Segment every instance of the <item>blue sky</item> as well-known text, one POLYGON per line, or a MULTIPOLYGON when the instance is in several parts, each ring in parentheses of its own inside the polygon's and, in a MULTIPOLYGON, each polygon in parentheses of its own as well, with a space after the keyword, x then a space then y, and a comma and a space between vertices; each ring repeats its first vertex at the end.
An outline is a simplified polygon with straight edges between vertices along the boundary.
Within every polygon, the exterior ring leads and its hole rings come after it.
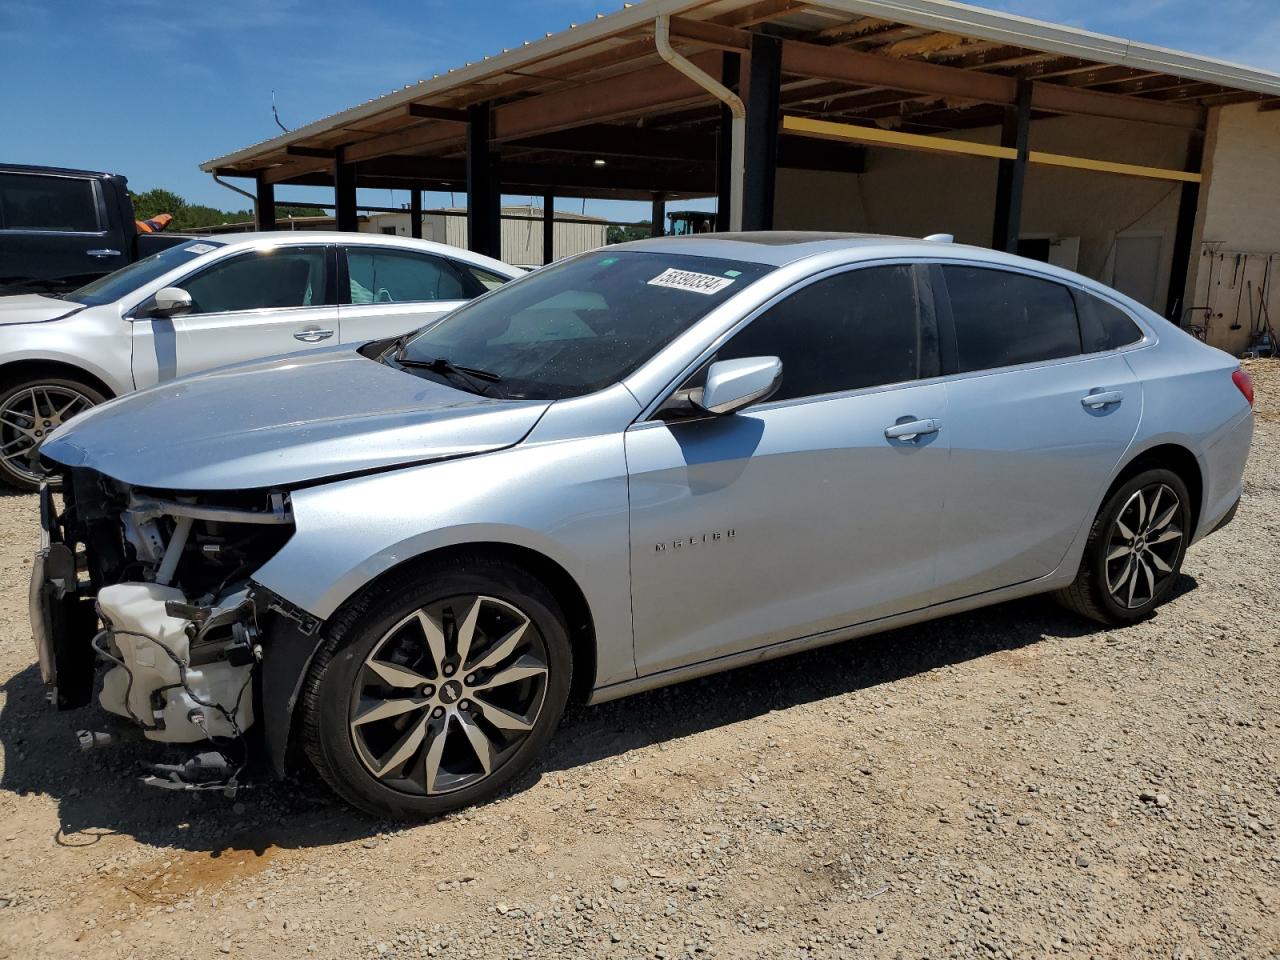
MULTIPOLYGON (((374 5, 335 0, 78 0, 0 0, 0 160, 81 167, 124 172, 135 189, 165 186, 194 201, 235 208, 244 202, 197 170, 202 161, 277 134, 270 110, 273 90, 283 123, 296 127, 395 88, 619 7, 590 0, 467 0, 388 0, 374 5)), ((1280 71, 1280 1, 1260 0, 987 0, 987 6, 1280 71)), ((648 215, 644 205, 589 202, 586 211, 629 220, 648 215)), ((362 190, 361 203, 398 206, 408 195, 362 190)), ((331 191, 280 189, 278 199, 330 201, 331 191)))

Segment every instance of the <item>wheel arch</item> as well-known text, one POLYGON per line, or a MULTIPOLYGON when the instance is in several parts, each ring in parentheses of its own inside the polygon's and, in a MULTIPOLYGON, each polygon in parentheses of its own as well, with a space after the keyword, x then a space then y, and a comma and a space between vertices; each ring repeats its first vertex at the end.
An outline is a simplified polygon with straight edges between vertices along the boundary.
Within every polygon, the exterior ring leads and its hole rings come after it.
POLYGON ((562 608, 568 623, 574 659, 574 674, 570 697, 573 702, 585 702, 594 686, 596 670, 596 642, 594 622, 586 596, 574 577, 556 560, 532 548, 508 542, 494 541, 474 541, 441 546, 410 558, 382 572, 345 601, 334 616, 360 595, 377 587, 386 580, 414 567, 448 563, 452 557, 482 555, 487 558, 504 561, 523 568, 537 579, 550 591, 562 608))
POLYGON ((1148 469, 1159 468, 1168 469, 1177 474, 1187 487, 1191 503, 1191 530, 1196 532, 1203 511, 1205 491, 1205 480, 1200 462, 1194 453, 1186 446, 1173 442, 1163 442, 1142 450, 1132 457, 1117 474, 1101 502, 1105 504, 1114 491, 1132 477, 1148 469))
MULTIPOLYGON (((532 548, 508 542, 479 540, 443 545, 408 558, 384 570, 346 597, 325 622, 330 622, 366 592, 413 568, 449 562, 452 557, 477 554, 518 565, 540 581, 560 603, 568 624, 574 663, 570 702, 585 703, 594 688, 597 669, 596 625, 586 596, 576 579, 556 560, 532 548)), ((278 776, 284 776, 287 768, 295 766, 299 754, 297 714, 299 691, 326 636, 323 623, 313 635, 303 636, 290 621, 274 639, 283 648, 275 651, 276 643, 268 643, 264 651, 262 716, 268 760, 278 776)))
POLYGON ((37 376, 51 376, 79 381, 101 393, 106 400, 114 399, 118 394, 102 377, 82 366, 62 361, 49 359, 19 359, 0 364, 0 388, 6 388, 25 379, 37 376))

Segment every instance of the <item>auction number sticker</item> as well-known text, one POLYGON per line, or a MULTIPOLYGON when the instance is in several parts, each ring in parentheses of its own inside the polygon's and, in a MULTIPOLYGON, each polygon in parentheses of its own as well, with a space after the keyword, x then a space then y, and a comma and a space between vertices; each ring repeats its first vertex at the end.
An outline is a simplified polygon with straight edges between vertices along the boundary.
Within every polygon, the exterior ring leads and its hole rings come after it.
POLYGON ((187 252, 190 253, 200 255, 211 251, 217 249, 216 245, 204 243, 196 243, 187 247, 187 252))
POLYGON ((734 283, 733 279, 670 268, 648 281, 648 285, 672 288, 708 295, 716 293, 734 283))

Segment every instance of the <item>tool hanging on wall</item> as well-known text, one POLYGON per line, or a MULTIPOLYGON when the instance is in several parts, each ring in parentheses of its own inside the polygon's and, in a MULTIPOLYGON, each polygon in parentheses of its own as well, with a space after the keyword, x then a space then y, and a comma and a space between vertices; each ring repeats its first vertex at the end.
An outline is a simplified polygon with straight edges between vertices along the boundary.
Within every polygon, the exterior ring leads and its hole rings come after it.
POLYGON ((1260 291, 1260 332, 1265 331, 1268 342, 1270 356, 1276 356, 1280 345, 1276 337, 1276 333, 1271 321, 1269 310, 1265 295, 1260 291))
MULTIPOLYGON (((1234 331, 1242 328, 1240 321, 1240 310, 1243 298, 1244 285, 1238 282, 1242 279, 1242 268, 1247 271, 1248 255, 1237 253, 1235 257, 1235 266, 1233 277, 1232 286, 1237 289, 1237 302, 1233 321, 1229 328, 1234 331)), ((1252 311, 1252 305, 1250 301, 1250 311, 1252 311)))

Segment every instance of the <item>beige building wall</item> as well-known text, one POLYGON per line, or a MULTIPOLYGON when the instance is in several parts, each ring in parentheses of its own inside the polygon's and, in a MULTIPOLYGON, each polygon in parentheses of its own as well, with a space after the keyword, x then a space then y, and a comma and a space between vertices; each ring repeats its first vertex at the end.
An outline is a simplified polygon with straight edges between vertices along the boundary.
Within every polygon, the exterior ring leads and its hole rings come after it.
POLYGON ((1274 328, 1280 329, 1280 190, 1280 111, 1258 111, 1256 104, 1240 104, 1212 110, 1206 145, 1205 183, 1202 188, 1191 268, 1187 286, 1187 300, 1193 310, 1189 321, 1207 326, 1209 342, 1237 355, 1251 346, 1268 315, 1274 328))
MULTIPOLYGON (((541 207, 506 207, 501 224, 501 259, 506 263, 535 266, 543 264, 541 207)), ((606 244, 607 222, 593 218, 575 218, 556 221, 553 230, 554 260, 595 249, 606 244)), ((465 215, 453 215, 431 210, 424 212, 422 238, 463 248, 467 246, 467 224, 465 215)), ((399 236, 410 236, 410 215, 406 213, 371 214, 360 226, 361 232, 392 233, 399 236)))
MULTIPOLYGON (((779 229, 837 229, 915 236, 953 232, 958 242, 990 246, 997 179, 997 160, 882 148, 868 149, 866 172, 860 175, 783 169, 778 171, 774 226, 779 229)), ((1022 236, 1057 241, 1050 259, 1103 282, 1116 285, 1163 313, 1166 305, 1180 190, 1179 183, 1032 164, 1028 169, 1022 217, 1022 236)), ((1168 127, 1083 117, 1062 117, 1033 121, 1030 148, 1090 158, 1179 169, 1185 161, 1188 134, 1168 127)), ((998 128, 968 132, 963 139, 998 144, 998 128)))

